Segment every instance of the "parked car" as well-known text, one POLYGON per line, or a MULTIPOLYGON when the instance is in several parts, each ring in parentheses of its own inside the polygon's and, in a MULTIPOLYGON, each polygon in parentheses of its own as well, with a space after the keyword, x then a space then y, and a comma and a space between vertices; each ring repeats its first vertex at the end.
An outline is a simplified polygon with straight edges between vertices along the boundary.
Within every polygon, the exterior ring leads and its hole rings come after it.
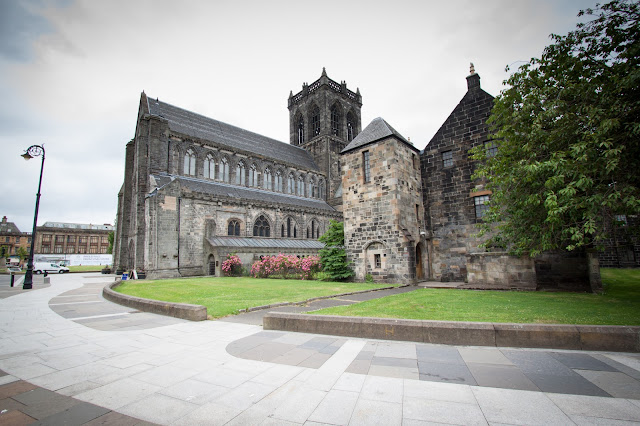
POLYGON ((62 273, 69 272, 69 268, 53 263, 45 262, 35 262, 33 269, 34 274, 41 274, 45 272, 52 273, 62 273))
POLYGON ((18 266, 9 266, 5 269, 7 269, 7 272, 12 273, 12 274, 21 272, 23 270, 18 266))

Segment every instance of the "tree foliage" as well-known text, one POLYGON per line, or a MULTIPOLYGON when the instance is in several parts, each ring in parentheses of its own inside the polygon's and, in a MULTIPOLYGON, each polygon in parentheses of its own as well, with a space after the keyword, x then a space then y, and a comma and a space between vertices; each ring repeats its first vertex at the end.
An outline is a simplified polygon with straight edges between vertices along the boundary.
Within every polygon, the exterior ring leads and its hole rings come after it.
POLYGON ((114 235, 115 237, 114 231, 110 231, 108 234, 108 242, 109 244, 107 250, 107 254, 112 254, 113 250, 114 240, 114 235))
POLYGON ((507 247, 516 254, 529 253, 534 255, 545 250, 599 248, 607 235, 607 226, 615 215, 637 215, 640 211, 640 44, 639 3, 621 0, 608 3, 578 13, 591 19, 564 36, 551 35, 553 43, 545 48, 541 58, 533 58, 503 83, 508 87, 497 97, 489 122, 492 134, 499 147, 498 154, 485 160, 481 147, 474 149, 474 158, 482 160, 475 177, 487 179, 487 186, 493 193, 482 231, 491 235, 489 243, 507 247))
POLYGON ((323 271, 332 280, 340 281, 349 279, 355 274, 350 267, 350 262, 347 261, 347 257, 344 246, 344 227, 343 222, 339 222, 331 220, 329 227, 325 233, 318 239, 325 244, 325 247, 319 251, 323 271))

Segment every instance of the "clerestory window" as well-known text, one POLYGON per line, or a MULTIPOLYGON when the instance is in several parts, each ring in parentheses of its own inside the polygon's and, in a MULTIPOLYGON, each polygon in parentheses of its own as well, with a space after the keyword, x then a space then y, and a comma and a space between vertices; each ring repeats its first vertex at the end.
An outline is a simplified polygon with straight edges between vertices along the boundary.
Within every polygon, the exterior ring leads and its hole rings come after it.
POLYGON ((196 170, 195 172, 196 166, 196 157, 194 152, 190 149, 189 148, 185 154, 184 161, 184 175, 188 175, 195 176, 196 170))

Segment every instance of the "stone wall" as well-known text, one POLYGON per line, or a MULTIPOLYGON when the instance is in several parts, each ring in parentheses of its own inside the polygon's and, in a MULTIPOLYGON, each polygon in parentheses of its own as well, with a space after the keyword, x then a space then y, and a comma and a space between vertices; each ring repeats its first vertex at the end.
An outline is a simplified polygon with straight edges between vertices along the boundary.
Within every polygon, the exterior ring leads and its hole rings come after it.
POLYGON ((533 259, 527 256, 511 256, 503 252, 488 252, 484 253, 471 253, 466 255, 467 261, 467 282, 469 286, 473 288, 494 289, 504 290, 507 289, 536 290, 537 285, 536 280, 536 273, 533 259))
POLYGON ((421 185, 417 165, 417 152, 392 136, 382 140, 342 155, 343 191, 343 208, 345 231, 345 244, 348 258, 353 264, 357 279, 363 280, 370 273, 376 281, 411 283, 416 281, 416 270, 415 247, 419 239, 420 227, 419 219, 422 215, 421 185), (364 182, 363 155, 364 151, 369 152, 371 182, 364 182), (380 265, 375 265, 378 258, 380 265))

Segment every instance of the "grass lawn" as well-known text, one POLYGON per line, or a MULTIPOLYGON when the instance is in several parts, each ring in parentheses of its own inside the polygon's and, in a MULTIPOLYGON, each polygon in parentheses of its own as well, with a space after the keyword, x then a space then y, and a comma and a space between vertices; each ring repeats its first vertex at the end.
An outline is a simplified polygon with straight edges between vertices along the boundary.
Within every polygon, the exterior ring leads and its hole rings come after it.
POLYGON ((360 303, 349 306, 329 308, 313 312, 317 314, 331 315, 457 321, 492 322, 582 324, 605 325, 640 325, 640 269, 601 269, 605 293, 601 295, 576 293, 496 291, 481 291, 446 289, 424 289, 360 303))
POLYGON ((101 272, 101 270, 105 267, 102 265, 78 265, 74 266, 67 266, 70 270, 70 272, 101 272))
POLYGON ((296 302, 315 297, 358 291, 389 286, 385 285, 358 283, 346 283, 273 279, 259 279, 244 277, 222 277, 218 278, 205 277, 201 278, 172 279, 151 281, 147 280, 124 281, 115 291, 133 296, 157 300, 203 305, 207 307, 207 312, 210 317, 217 318, 237 313, 239 309, 284 302, 296 302))

